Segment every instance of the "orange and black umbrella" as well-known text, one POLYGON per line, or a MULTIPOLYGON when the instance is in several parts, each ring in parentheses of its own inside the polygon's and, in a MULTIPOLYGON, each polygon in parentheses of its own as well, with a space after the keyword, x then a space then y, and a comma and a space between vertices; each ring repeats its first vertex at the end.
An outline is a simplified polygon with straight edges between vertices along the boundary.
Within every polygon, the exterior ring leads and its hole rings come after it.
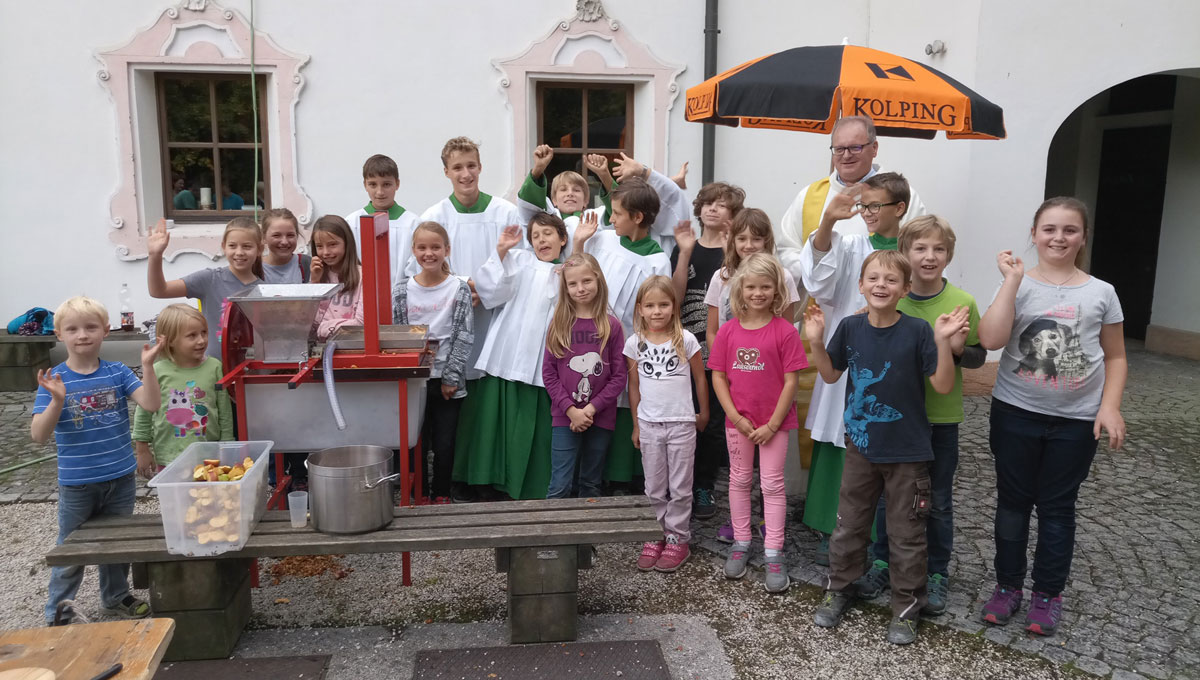
POLYGON ((856 45, 798 47, 746 62, 687 90, 686 119, 695 122, 828 133, 840 116, 863 115, 872 118, 880 135, 931 138, 941 129, 951 138, 1001 139, 1006 136, 1002 109, 952 78, 928 66, 885 52, 856 45))

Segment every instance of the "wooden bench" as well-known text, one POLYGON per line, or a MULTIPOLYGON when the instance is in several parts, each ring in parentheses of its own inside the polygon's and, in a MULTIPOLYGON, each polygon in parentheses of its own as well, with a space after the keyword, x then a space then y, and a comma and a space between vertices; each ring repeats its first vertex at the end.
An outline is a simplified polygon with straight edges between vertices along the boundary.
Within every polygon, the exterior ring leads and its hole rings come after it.
POLYGON ((167 553, 160 515, 97 518, 89 521, 46 555, 48 566, 83 565, 126 562, 144 565, 153 615, 174 618, 178 629, 166 656, 167 660, 222 658, 230 654, 251 614, 250 571, 254 558, 306 555, 374 553, 495 548, 497 571, 507 572, 507 602, 511 643, 569 641, 577 639, 578 569, 591 567, 592 544, 658 540, 663 533, 645 496, 607 498, 538 500, 395 508, 395 520, 384 530, 359 535, 332 535, 315 532, 310 526, 292 529, 287 512, 268 511, 242 550, 210 558, 193 558, 167 553))

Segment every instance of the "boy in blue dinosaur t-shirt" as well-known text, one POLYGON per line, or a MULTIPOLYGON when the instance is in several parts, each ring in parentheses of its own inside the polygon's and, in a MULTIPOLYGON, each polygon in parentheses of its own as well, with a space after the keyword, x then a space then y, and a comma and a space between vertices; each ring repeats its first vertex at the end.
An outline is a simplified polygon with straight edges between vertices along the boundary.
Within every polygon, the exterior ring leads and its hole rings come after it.
POLYGON ((835 383, 845 371, 848 377, 844 411, 846 455, 839 497, 837 524, 830 543, 830 573, 825 596, 813 619, 821 627, 835 627, 857 593, 855 582, 864 572, 863 556, 880 494, 886 497, 893 615, 886 639, 897 645, 915 641, 919 613, 927 598, 925 521, 929 511, 930 481, 928 463, 933 459, 924 393, 926 376, 935 391, 947 394, 955 384, 955 368, 950 339, 967 324, 968 309, 960 307, 939 317, 932 329, 927 321, 898 312, 897 303, 910 289, 911 267, 906 256, 894 251, 876 250, 867 256, 860 272, 859 289, 867 301, 867 312, 844 317, 826 347, 822 344, 825 320, 819 308, 806 313, 805 328, 812 346, 811 357, 825 383, 835 383))

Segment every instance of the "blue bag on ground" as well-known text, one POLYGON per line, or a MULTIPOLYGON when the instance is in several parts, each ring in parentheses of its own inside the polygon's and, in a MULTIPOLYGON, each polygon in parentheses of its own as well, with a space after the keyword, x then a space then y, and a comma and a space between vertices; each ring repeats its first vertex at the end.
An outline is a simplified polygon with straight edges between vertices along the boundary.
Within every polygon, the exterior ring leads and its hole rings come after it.
POLYGON ((35 307, 13 319, 7 326, 7 333, 17 335, 48 335, 53 334, 53 313, 45 308, 35 307))

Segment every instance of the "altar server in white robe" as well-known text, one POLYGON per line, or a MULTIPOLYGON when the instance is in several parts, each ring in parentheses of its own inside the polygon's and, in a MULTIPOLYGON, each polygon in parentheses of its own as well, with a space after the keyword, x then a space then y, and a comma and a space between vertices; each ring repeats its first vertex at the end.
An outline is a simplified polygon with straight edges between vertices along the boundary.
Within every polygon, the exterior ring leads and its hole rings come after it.
POLYGON ((514 248, 522 242, 521 227, 514 225, 504 228, 494 252, 473 276, 481 306, 495 311, 475 368, 487 373, 474 384, 471 401, 464 405, 460 418, 455 460, 469 485, 490 485, 514 499, 546 498, 550 475, 551 421, 550 401, 542 380, 542 364, 548 327, 558 298, 557 267, 567 240, 567 230, 561 218, 542 211, 534 215, 526 230, 531 250, 514 248))
MULTIPOLYGON (((364 207, 344 216, 354 235, 360 262, 362 258, 362 240, 360 232, 360 218, 380 212, 389 213, 389 259, 391 279, 388 284, 388 290, 402 278, 411 253, 413 231, 420 221, 416 213, 407 210, 396 202, 395 197, 399 187, 398 167, 394 160, 385 155, 376 154, 367 159, 363 166, 363 185, 370 199, 364 207)), ((417 272, 417 268, 407 273, 414 276, 417 272)))

